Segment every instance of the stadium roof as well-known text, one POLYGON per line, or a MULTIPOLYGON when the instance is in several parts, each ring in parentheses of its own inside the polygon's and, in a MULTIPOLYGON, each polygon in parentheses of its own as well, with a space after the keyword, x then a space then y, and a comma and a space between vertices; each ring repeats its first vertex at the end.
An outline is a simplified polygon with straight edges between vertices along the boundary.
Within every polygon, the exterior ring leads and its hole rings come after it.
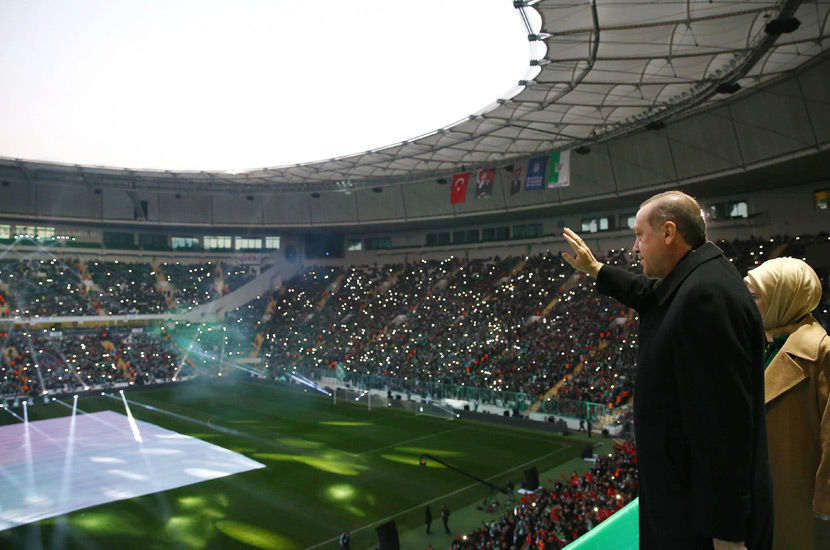
POLYGON ((269 189, 275 191, 320 190, 389 185, 444 176, 461 167, 472 168, 506 164, 515 159, 604 140, 702 108, 790 72, 825 51, 830 1, 750 1, 670 0, 660 1, 518 0, 514 2, 526 24, 534 58, 529 63, 538 70, 532 80, 521 81, 511 97, 501 98, 465 119, 425 135, 390 146, 325 161, 231 173, 154 171, 75 166, 2 159, 0 164, 17 166, 27 174, 82 181, 88 184, 130 188, 269 189), (526 11, 533 9, 541 15, 541 30, 533 32, 526 11))

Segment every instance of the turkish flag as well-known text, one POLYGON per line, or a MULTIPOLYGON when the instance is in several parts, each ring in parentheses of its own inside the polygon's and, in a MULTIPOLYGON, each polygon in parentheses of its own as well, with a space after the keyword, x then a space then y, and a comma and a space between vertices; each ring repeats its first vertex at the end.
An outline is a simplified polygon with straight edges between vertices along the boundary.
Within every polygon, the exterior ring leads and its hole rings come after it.
POLYGON ((455 174, 452 179, 451 196, 451 204, 461 203, 466 201, 466 196, 467 188, 471 172, 467 172, 463 173, 455 174))

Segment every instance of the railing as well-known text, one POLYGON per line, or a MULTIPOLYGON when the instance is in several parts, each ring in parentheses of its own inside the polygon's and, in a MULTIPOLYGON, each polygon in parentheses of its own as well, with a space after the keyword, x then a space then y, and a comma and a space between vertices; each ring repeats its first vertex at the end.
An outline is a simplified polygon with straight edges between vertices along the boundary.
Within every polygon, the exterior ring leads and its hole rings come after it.
MULTIPOLYGON (((337 375, 343 382, 357 388, 383 390, 420 395, 432 399, 451 399, 474 402, 517 410, 522 413, 539 400, 539 396, 524 393, 494 390, 489 388, 394 377, 339 371, 337 375)), ((540 412, 562 416, 591 419, 595 423, 603 422, 610 423, 607 405, 582 401, 562 399, 547 399, 542 404, 540 412)), ((316 370, 308 374, 313 378, 324 376, 336 376, 335 371, 325 370, 316 370)))
POLYGON ((343 380, 347 383, 365 389, 378 389, 423 395, 431 399, 451 399, 471 401, 524 411, 535 402, 536 397, 524 393, 500 391, 480 387, 405 379, 380 375, 373 375, 353 373, 345 373, 343 380))
POLYGON ((564 399, 551 398, 543 401, 538 412, 560 416, 589 419, 593 422, 610 424, 613 420, 613 415, 611 410, 605 405, 592 402, 564 399))

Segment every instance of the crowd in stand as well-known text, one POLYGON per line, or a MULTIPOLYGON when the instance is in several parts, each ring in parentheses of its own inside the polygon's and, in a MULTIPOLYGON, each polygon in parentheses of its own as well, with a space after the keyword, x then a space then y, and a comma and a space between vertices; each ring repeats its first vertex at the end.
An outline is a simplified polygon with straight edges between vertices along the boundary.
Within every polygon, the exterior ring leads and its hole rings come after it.
POLYGON ((202 264, 182 264, 178 262, 164 262, 160 267, 163 276, 171 291, 176 307, 184 309, 197 306, 212 300, 220 296, 215 278, 217 266, 210 262, 202 264))
POLYGON ((116 261, 90 261, 87 270, 91 279, 109 299, 107 303, 111 312, 116 314, 139 313, 161 313, 168 309, 167 301, 162 293, 156 287, 156 275, 149 263, 128 263, 116 261))
MULTIPOLYGON (((188 370, 252 354, 263 359, 267 372, 275 376, 299 369, 321 369, 353 375, 375 375, 406 382, 408 390, 434 395, 438 384, 483 389, 482 399, 515 392, 540 401, 543 412, 552 401, 595 402, 612 411, 629 403, 637 343, 637 318, 635 313, 595 292, 593 282, 574 273, 557 255, 546 253, 531 256, 465 260, 454 258, 385 265, 312 268, 286 283, 278 290, 238 307, 220 327, 177 328, 160 340, 147 334, 134 338, 137 347, 146 349, 145 357, 164 357, 161 367, 126 369, 101 367, 109 358, 97 355, 99 333, 50 340, 38 335, 27 339, 19 332, 7 337, 3 348, 15 348, 20 358, 14 365, 4 359, 4 394, 11 391, 9 371, 18 371, 15 392, 54 390, 75 382, 95 384, 117 379, 141 383, 173 379, 184 355, 188 370), (27 384, 19 384, 21 373, 39 366, 41 376, 27 376, 27 384)), ((167 263, 154 268, 146 263, 51 260, 0 261, 0 301, 10 316, 103 315, 125 313, 156 313, 170 307, 189 308, 231 291, 256 276, 250 268, 210 263, 194 265, 167 263)), ((742 273, 774 254, 803 254, 806 248, 829 237, 822 235, 812 237, 756 239, 718 243, 742 273)), ((604 261, 636 270, 636 259, 624 250, 611 250, 604 261)), ((816 315, 827 324, 827 297, 816 315)), ((114 347, 125 349, 115 334, 114 347)), ((819 270, 825 285, 828 273, 819 270)))
POLYGON ((636 343, 631 334, 636 322, 606 298, 598 296, 588 282, 572 277, 569 268, 555 254, 463 261, 455 258, 381 267, 352 267, 343 273, 333 270, 311 272, 287 285, 287 290, 271 297, 275 308, 256 327, 266 335, 261 352, 270 365, 285 370, 307 367, 333 368, 338 365, 348 372, 417 380, 427 388, 435 382, 542 396, 584 362, 584 375, 567 390, 575 395, 580 384, 587 383, 589 371, 603 373, 602 391, 593 393, 615 407, 627 401, 631 381, 625 369, 612 372, 616 361, 631 361, 636 343))
POLYGON ((76 330, 69 332, 45 330, 0 333, 3 345, 0 361, 0 397, 6 398, 22 395, 37 395, 45 392, 66 393, 93 388, 109 387, 119 384, 147 384, 170 381, 193 374, 193 364, 172 344, 163 329, 152 335, 144 332, 99 330, 76 330))
MULTIPOLYGON (((549 403, 594 403, 616 414, 619 425, 631 425, 631 394, 637 350, 637 313, 596 292, 593 281, 572 271, 558 255, 547 253, 503 258, 423 260, 405 264, 313 268, 284 283, 279 289, 240 306, 219 325, 176 323, 157 328, 77 329, 66 331, 9 329, 0 333, 0 398, 173 381, 197 375, 221 375, 226 365, 248 355, 262 357, 266 373, 276 377, 295 371, 378 377, 387 386, 406 380, 406 388, 429 395, 438 391, 438 385, 477 389, 484 402, 496 395, 523 394, 538 402, 542 411, 562 413, 562 409, 547 409, 549 403)), ((194 265, 72 261, 0 260, 0 316, 73 316, 163 312, 191 308, 236 290, 256 276, 256 271, 243 267, 209 263, 194 265)), ((623 443, 583 475, 549 481, 545 487, 521 498, 514 508, 453 542, 452 549, 563 548, 636 497, 636 453, 632 443, 623 443)), ((826 234, 793 238, 779 237, 717 242, 741 274, 773 255, 805 256, 811 246, 830 239, 826 234)), ((609 251, 602 260, 635 271, 637 260, 623 249, 609 251)), ((826 291, 815 316, 827 327, 829 319, 828 270, 816 267, 826 291)), ((583 417, 589 409, 576 407, 564 413, 583 417)))
POLYGON ((243 266, 230 265, 222 263, 221 267, 223 278, 222 294, 228 294, 238 289, 256 277, 256 273, 252 268, 243 266))
POLYGON ((67 262, 54 259, 47 261, 15 261, 5 260, 0 263, 0 283, 9 288, 9 316, 36 317, 61 315, 68 316, 82 316, 99 314, 101 310, 101 294, 83 284, 80 273, 81 265, 77 260, 67 262))
POLYGON ((85 263, 75 259, 52 258, 48 260, 34 259, 0 260, 0 317, 54 317, 141 314, 155 314, 190 309, 238 289, 255 277, 256 273, 251 267, 210 263, 190 265, 175 263, 165 263, 155 268, 145 262, 132 262, 92 260, 85 263))
MULTIPOLYGON (((261 355, 275 372, 307 368, 337 368, 350 373, 386 376, 408 381, 407 388, 421 388, 428 393, 434 382, 582 401, 593 401, 615 409, 629 402, 637 345, 637 314, 595 292, 591 280, 573 276, 558 256, 543 254, 526 258, 511 257, 486 260, 425 260, 406 265, 354 266, 343 271, 333 268, 312 271, 288 283, 281 292, 263 299, 274 309, 253 323, 256 331, 264 336, 261 355)), ((742 273, 774 253, 798 254, 794 243, 810 240, 780 238, 718 242, 742 273)), ((604 260, 636 270, 636 259, 624 250, 615 250, 604 260)), ((816 315, 827 322, 826 301, 816 315)), ((249 311, 264 311, 265 305, 249 307, 249 311)), ((244 312, 238 312, 237 322, 243 322, 244 312)), ((826 234, 811 239, 827 240, 826 234)))
POLYGON ((587 472, 580 476, 575 473, 568 477, 563 474, 560 479, 548 480, 548 484, 530 494, 523 495, 513 508, 505 511, 498 519, 483 523, 482 527, 464 536, 458 536, 450 546, 451 550, 472 550, 526 548, 539 548, 550 549, 561 548, 572 542, 612 515, 637 496, 637 470, 636 450, 633 443, 627 442, 614 446, 611 456, 598 458, 595 465, 587 472))

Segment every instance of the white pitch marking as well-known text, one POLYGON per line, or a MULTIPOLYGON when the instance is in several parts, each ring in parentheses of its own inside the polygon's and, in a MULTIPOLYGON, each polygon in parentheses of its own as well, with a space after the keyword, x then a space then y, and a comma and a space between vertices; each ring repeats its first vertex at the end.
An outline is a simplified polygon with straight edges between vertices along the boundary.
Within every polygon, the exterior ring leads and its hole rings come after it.
MULTIPOLYGON (((401 511, 382 519, 352 530, 351 533, 355 533, 389 521, 399 516, 413 511, 453 495, 467 490, 478 485, 478 483, 474 483, 417 505, 405 510, 401 511)), ((552 456, 574 446, 569 444, 557 450, 546 454, 520 465, 509 469, 486 478, 487 481, 503 475, 515 470, 520 469, 542 459, 552 456)), ((306 548, 305 550, 311 550, 331 543, 337 541, 340 537, 335 537, 306 548)))
POLYGON ((399 442, 382 447, 366 451, 362 453, 346 453, 352 456, 357 457, 383 450, 396 447, 402 445, 412 442, 428 438, 442 434, 459 430, 464 429, 464 427, 458 427, 450 429, 439 432, 429 434, 415 438, 400 442, 399 442))

